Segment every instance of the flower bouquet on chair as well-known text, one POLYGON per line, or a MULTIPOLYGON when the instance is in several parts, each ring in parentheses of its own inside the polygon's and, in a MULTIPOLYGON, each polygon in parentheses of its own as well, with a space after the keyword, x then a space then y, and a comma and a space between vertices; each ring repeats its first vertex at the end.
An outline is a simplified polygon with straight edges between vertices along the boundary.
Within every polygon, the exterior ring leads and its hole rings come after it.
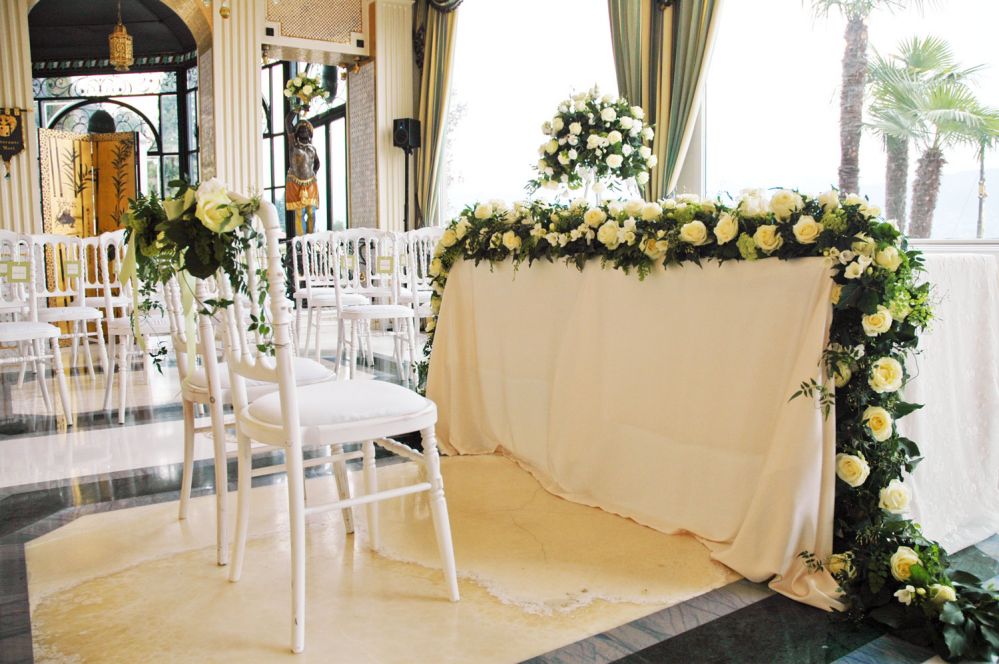
POLYGON ((650 169, 658 163, 648 144, 654 137, 654 129, 644 124, 644 113, 641 107, 629 105, 626 99, 609 94, 601 95, 595 87, 563 101, 552 119, 544 122, 542 130, 548 138, 539 148, 540 158, 536 165, 538 176, 527 185, 532 192, 542 187, 553 189, 566 188, 572 190, 584 188, 584 198, 592 191, 598 195, 606 189, 606 180, 612 189, 632 180, 640 186, 648 182, 650 169))

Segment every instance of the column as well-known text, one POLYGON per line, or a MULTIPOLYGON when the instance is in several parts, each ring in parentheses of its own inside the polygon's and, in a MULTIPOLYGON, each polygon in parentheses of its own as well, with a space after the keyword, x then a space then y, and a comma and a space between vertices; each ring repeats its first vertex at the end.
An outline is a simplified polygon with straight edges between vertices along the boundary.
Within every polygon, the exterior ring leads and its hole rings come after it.
POLYGON ((244 194, 259 193, 263 181, 260 68, 262 55, 261 42, 266 12, 265 0, 243 0, 229 3, 231 14, 226 20, 219 15, 220 0, 214 0, 213 13, 213 45, 211 51, 213 66, 213 94, 215 149, 215 175, 232 190, 244 194))
MULTIPOLYGON (((413 117, 413 76, 414 58, 412 44, 413 0, 373 0, 372 5, 373 50, 375 69, 375 129, 377 193, 378 208, 377 213, 378 227, 385 230, 403 231, 404 180, 405 154, 400 148, 394 147, 392 137, 392 120, 413 117)), ((412 203, 409 210, 412 216, 413 210, 412 203)))
POLYGON ((0 7, 0 107, 15 107, 32 111, 21 116, 24 122, 25 149, 10 161, 10 179, 0 178, 0 228, 25 233, 40 233, 43 229, 39 201, 37 123, 34 112, 28 21, 28 12, 36 0, 2 0, 0 7))

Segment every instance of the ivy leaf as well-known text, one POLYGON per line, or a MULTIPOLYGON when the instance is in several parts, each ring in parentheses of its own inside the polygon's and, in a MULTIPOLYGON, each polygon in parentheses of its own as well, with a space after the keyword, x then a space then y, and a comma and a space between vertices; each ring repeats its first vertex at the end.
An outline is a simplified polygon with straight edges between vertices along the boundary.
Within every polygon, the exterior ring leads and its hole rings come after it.
MULTIPOLYGON (((967 641, 962 630, 947 623, 943 628, 943 636, 951 657, 960 657, 965 651, 967 647, 967 641)), ((950 605, 949 602, 945 607, 950 605)))
POLYGON ((981 585, 982 581, 979 577, 966 571, 956 570, 949 572, 948 575, 953 582, 969 585, 981 585))
MULTIPOLYGON (((944 603, 940 613, 940 620, 948 625, 958 626, 963 625, 964 619, 963 613, 953 601, 944 603)), ((945 629, 945 637, 946 635, 946 627, 945 629)))
POLYGON ((872 314, 877 311, 877 307, 880 302, 880 298, 877 292, 873 290, 865 290, 859 299, 857 307, 859 309, 865 314, 872 314))
POLYGON ((899 401, 894 407, 894 419, 899 419, 919 409, 923 408, 923 404, 916 404, 899 401))

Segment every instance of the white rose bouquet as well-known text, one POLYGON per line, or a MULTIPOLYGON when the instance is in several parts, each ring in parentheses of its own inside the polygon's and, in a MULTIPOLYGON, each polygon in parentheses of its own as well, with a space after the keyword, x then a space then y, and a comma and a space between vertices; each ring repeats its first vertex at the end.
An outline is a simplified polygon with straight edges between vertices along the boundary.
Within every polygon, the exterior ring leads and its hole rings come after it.
POLYGON ((293 109, 300 113, 307 112, 312 101, 318 98, 325 99, 329 97, 329 91, 324 88, 321 81, 318 77, 312 77, 305 74, 300 74, 289 80, 284 89, 284 96, 289 99, 293 109))
POLYGON ((575 95, 561 103, 555 116, 543 124, 542 130, 546 137, 538 150, 540 158, 536 165, 537 177, 528 184, 533 191, 540 187, 577 189, 584 185, 584 178, 591 177, 597 181, 605 180, 618 181, 633 178, 641 185, 648 181, 648 171, 658 163, 648 144, 654 138, 654 130, 644 123, 644 114, 639 106, 630 106, 626 100, 613 95, 602 95, 596 87, 588 91, 575 95))

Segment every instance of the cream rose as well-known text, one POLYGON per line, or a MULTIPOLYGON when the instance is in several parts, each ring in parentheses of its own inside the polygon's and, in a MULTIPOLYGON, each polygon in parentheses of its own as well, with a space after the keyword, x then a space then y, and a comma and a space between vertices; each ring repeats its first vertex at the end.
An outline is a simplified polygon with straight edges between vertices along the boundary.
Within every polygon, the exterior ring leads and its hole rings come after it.
POLYGON ((947 602, 951 602, 956 601, 957 597, 955 589, 952 586, 940 584, 931 584, 929 588, 930 591, 931 601, 935 604, 941 605, 947 602))
POLYGON ((643 220, 650 221, 658 219, 662 212, 662 208, 657 203, 651 202, 644 205, 641 211, 640 215, 643 220))
POLYGON ((488 203, 482 203, 477 205, 474 211, 474 215, 476 219, 482 220, 487 219, 492 216, 494 211, 492 206, 488 203))
POLYGON ((856 235, 854 240, 851 245, 851 249, 857 254, 873 258, 876 250, 876 244, 872 238, 862 233, 856 235))
POLYGON ((510 229, 504 233, 502 237, 502 243, 509 251, 516 251, 521 247, 522 241, 520 237, 510 229))
POLYGON ((443 268, 442 263, 439 258, 434 258, 431 263, 428 270, 430 276, 433 277, 440 275, 443 268))
POLYGON ((607 136, 608 143, 613 145, 621 142, 623 138, 621 132, 614 130, 609 132, 607 136))
POLYGON ((629 216, 633 217, 640 216, 642 210, 645 204, 644 200, 636 199, 632 199, 627 202, 624 207, 624 212, 629 216))
POLYGON ((819 196, 818 200, 825 212, 828 212, 840 208, 839 193, 835 190, 829 190, 819 196))
POLYGON ((559 145, 557 140, 552 139, 546 143, 542 146, 544 152, 548 154, 554 154, 558 149, 559 145))
POLYGON ((622 165, 623 161, 623 156, 616 154, 612 154, 607 156, 605 161, 610 168, 618 168, 622 165))
POLYGON ((828 557, 825 564, 826 569, 832 574, 850 579, 855 578, 856 572, 853 563, 853 557, 852 553, 845 553, 841 554, 833 554, 828 557))
POLYGON ((458 240, 462 239, 467 233, 471 226, 470 222, 467 219, 463 218, 454 226, 454 231, 455 235, 458 240))
POLYGON ((697 246, 705 245, 708 241, 708 233, 705 224, 699 220, 695 220, 682 225, 679 234, 681 241, 697 246))
POLYGON ((570 135, 579 135, 582 131, 582 127, 581 123, 577 122, 572 122, 569 126, 569 131, 570 135))
POLYGON ((876 406, 869 406, 864 411, 861 418, 870 431, 875 440, 882 442, 891 437, 892 431, 893 420, 890 414, 886 409, 876 406))
POLYGON ((458 239, 455 231, 449 228, 443 234, 440 241, 441 245, 445 247, 451 247, 456 243, 458 239))
POLYGON ((643 171, 638 173, 635 177, 639 185, 643 185, 647 183, 649 179, 649 174, 643 171))
POLYGON ((898 479, 892 479, 889 483, 887 487, 882 488, 879 493, 879 507, 882 509, 894 514, 903 514, 909 506, 911 499, 911 494, 908 488, 898 479))
POLYGON ((876 312, 862 317, 862 326, 866 336, 873 337, 886 332, 890 330, 893 320, 890 312, 887 307, 878 304, 876 312))
POLYGON ((783 238, 778 231, 778 226, 771 224, 759 226, 753 236, 754 243, 767 254, 771 254, 783 245, 783 238))
POLYGON ((792 228, 794 234, 797 241, 802 244, 814 244, 823 230, 823 225, 819 223, 810 215, 802 215, 792 228))
POLYGON ((564 128, 564 120, 560 117, 554 117, 551 123, 552 128, 556 133, 564 128))
POLYGON ((724 212, 720 215, 719 220, 714 229, 714 234, 717 240, 718 244, 726 244, 735 238, 739 232, 739 228, 738 219, 728 212, 724 212))
POLYGON ((778 219, 783 221, 788 219, 792 213, 802 208, 804 203, 802 197, 794 191, 786 190, 780 190, 772 196, 770 203, 770 210, 778 219))
POLYGON ((601 119, 605 122, 613 122, 617 118, 617 114, 614 108, 610 107, 606 107, 600 112, 601 119))
POLYGON ((890 559, 890 565, 892 576, 899 581, 905 581, 909 579, 911 575, 911 566, 920 565, 921 561, 917 553, 911 547, 900 546, 890 559))
POLYGON ((870 468, 865 459, 859 456, 851 455, 843 453, 836 454, 836 472, 838 477, 848 485, 855 488, 862 485, 866 480, 870 473, 870 468))
POLYGON ((654 260, 657 260, 663 257, 668 249, 668 241, 661 239, 657 239, 653 237, 650 237, 643 240, 642 245, 643 252, 650 258, 654 260))
MULTIPOLYGON (((195 204, 197 198, 196 193, 193 189, 188 188, 181 199, 172 198, 167 198, 162 201, 162 206, 169 221, 177 221, 185 211, 195 204)), ((222 192, 224 196, 224 188, 222 192)))
POLYGON ((620 227, 616 221, 610 220, 601 225, 597 232, 597 240, 609 249, 615 249, 620 243, 620 239, 619 235, 620 227))
POLYGON ((839 303, 843 287, 841 284, 834 283, 832 287, 830 298, 833 305, 835 305, 839 303))
POLYGON ((890 357, 882 357, 875 361, 871 368, 868 383, 872 389, 879 393, 884 393, 895 392, 901 387, 904 373, 902 366, 898 361, 890 357))
POLYGON ((897 249, 893 245, 880 250, 876 253, 874 261, 878 266, 891 272, 895 272, 901 264, 901 257, 897 249))
POLYGON ((202 193, 203 185, 198 191, 195 215, 208 230, 217 233, 223 233, 233 230, 242 224, 244 220, 223 188, 209 189, 202 193))
POLYGON ((606 220, 607 216, 603 210, 599 208, 590 208, 584 213, 583 217, 584 223, 593 228, 597 228, 606 220))
POLYGON ((762 191, 758 189, 750 189, 744 191, 742 196, 738 204, 738 209, 744 217, 758 217, 765 216, 768 211, 768 205, 766 200, 762 191))

